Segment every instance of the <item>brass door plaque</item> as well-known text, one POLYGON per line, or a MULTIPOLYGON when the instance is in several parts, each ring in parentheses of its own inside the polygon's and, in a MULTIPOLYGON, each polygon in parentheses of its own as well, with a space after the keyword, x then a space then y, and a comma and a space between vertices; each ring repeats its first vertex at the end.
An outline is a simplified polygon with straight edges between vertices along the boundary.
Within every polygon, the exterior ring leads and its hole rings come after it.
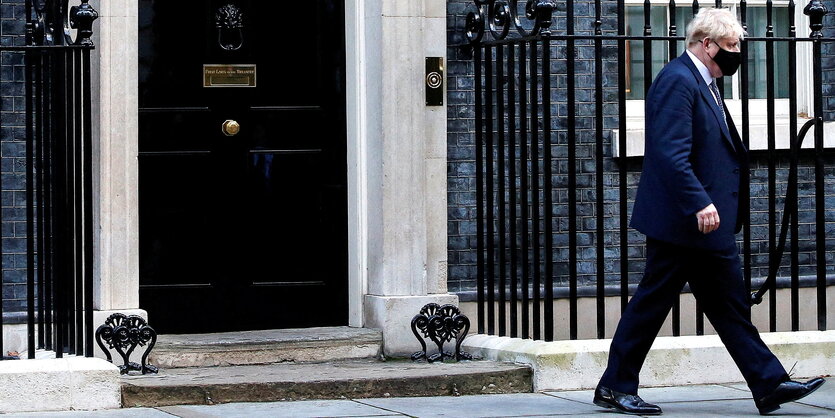
POLYGON ((256 64, 203 64, 203 87, 256 87, 256 64))

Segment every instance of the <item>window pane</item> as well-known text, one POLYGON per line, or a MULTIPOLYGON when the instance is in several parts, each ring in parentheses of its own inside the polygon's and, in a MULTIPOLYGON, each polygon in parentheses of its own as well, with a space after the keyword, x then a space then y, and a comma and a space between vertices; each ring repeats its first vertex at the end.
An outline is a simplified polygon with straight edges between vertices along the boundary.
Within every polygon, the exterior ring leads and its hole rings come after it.
MULTIPOLYGON (((643 100, 645 87, 644 60, 644 41, 638 40, 626 41, 628 59, 627 72, 627 100, 643 100)), ((644 27, 644 6, 626 7, 626 34, 632 36, 638 36, 643 35, 644 27)), ((653 36, 665 36, 668 30, 667 21, 667 6, 652 6, 650 10, 650 18, 651 32, 653 36)), ((652 75, 657 74, 668 60, 668 46, 666 41, 652 41, 651 46, 651 53, 652 75)))
MULTIPOLYGON (((687 24, 692 20, 693 16, 692 6, 687 6, 683 7, 676 7, 676 18, 677 36, 686 36, 686 32, 687 24)), ((678 47, 678 51, 680 54, 684 52, 686 45, 684 40, 677 42, 678 47)))
MULTIPOLYGON (((766 50, 766 42, 760 41, 749 41, 748 46, 748 59, 749 79, 748 86, 750 98, 759 99, 767 98, 767 76, 768 72, 766 50)), ((774 56, 775 94, 777 98, 788 98, 788 42, 774 42, 774 56)), ((747 12, 748 20, 748 36, 761 37, 766 36, 767 18, 766 7, 749 7, 747 12)), ((774 35, 778 37, 788 36, 789 22, 788 10, 784 7, 779 8, 775 7, 773 11, 773 27, 774 35)))

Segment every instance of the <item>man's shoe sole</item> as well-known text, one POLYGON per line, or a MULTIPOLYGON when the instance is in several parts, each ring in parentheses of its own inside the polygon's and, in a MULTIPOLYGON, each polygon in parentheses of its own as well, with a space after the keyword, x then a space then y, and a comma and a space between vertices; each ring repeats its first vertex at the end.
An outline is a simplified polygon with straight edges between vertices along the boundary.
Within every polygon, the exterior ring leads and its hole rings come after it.
POLYGON ((594 399, 593 402, 595 405, 603 408, 612 409, 620 413, 632 415, 662 415, 663 412, 647 412, 643 413, 627 411, 610 404, 602 400, 598 399, 594 399))
POLYGON ((770 413, 780 409, 781 407, 779 404, 775 406, 771 406, 767 408, 763 408, 759 409, 759 414, 762 415, 766 415, 770 413))
POLYGON ((780 409, 782 404, 797 401, 813 393, 821 387, 826 382, 824 381, 818 385, 808 392, 797 397, 792 399, 787 400, 776 405, 764 408, 760 408, 759 411, 760 415, 765 415, 780 409))

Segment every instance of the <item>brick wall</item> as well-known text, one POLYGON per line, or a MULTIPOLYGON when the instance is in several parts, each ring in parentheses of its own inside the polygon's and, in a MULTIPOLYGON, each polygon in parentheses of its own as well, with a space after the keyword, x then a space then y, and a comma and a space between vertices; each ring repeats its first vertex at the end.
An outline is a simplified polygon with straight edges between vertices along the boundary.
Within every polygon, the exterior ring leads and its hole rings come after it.
MULTIPOLYGON (((2 265, 3 281, 2 292, 5 313, 25 310, 26 288, 26 239, 25 204, 25 149, 24 110, 23 55, 18 52, 1 52, 0 57, 0 125, 0 174, 2 178, 2 240, 2 265)), ((24 2, 20 0, 1 0, 0 5, 0 46, 24 45, 25 15, 24 2)))
MULTIPOLYGON (((470 50, 457 46, 466 44, 463 28, 467 11, 472 9, 470 1, 453 0, 448 2, 448 127, 449 287, 452 292, 474 289, 476 273, 476 192, 475 177, 473 65, 470 50)), ((594 283, 596 279, 595 157, 594 104, 594 50, 589 41, 577 41, 576 75, 577 180, 578 248, 578 280, 580 285, 594 283)), ((568 254, 567 165, 565 43, 553 41, 552 90, 554 177, 554 212, 555 282, 558 286, 568 281, 568 254)), ((752 154, 752 219, 753 277, 766 276, 768 241, 767 156, 761 152, 752 154)), ((620 277, 618 178, 619 161, 606 157, 604 161, 604 239, 605 246, 604 265, 606 280, 615 283, 620 277)), ((814 274, 814 178, 813 161, 807 153, 802 159, 800 174, 800 249, 801 275, 814 274)), ((617 50, 613 43, 604 43, 604 155, 611 155, 611 130, 617 128, 617 50)), ((628 235, 629 278, 633 283, 641 279, 644 263, 643 236, 630 229, 628 235)), ((576 33, 592 34, 594 21, 594 2, 575 2, 576 33)), ((788 168, 788 156, 782 151, 778 156, 778 210, 782 210, 788 168)), ((617 28, 616 2, 603 2, 603 33, 614 34, 617 28)), ((830 155, 827 160, 827 208, 835 208, 835 161, 830 155)), ((626 162, 629 173, 627 182, 630 212, 640 170, 640 159, 626 162)), ((555 33, 565 33, 565 4, 559 2, 553 27, 555 33)), ((827 211, 827 235, 835 237, 835 210, 827 211)), ((833 273, 833 242, 829 242, 828 273, 833 273)), ((827 68, 835 68, 835 62, 823 61, 827 68)), ((828 15, 827 24, 832 28, 834 23, 828 15)), ((835 52, 835 43, 826 46, 835 52)), ((827 3, 835 11, 835 3, 827 3)))

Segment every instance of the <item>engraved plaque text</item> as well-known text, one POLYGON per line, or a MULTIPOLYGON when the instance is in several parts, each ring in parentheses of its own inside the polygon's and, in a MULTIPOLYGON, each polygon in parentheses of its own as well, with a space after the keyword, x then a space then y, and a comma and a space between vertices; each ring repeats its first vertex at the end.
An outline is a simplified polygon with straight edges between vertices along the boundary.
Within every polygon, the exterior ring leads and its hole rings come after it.
POLYGON ((203 64, 203 87, 256 87, 256 64, 203 64))

